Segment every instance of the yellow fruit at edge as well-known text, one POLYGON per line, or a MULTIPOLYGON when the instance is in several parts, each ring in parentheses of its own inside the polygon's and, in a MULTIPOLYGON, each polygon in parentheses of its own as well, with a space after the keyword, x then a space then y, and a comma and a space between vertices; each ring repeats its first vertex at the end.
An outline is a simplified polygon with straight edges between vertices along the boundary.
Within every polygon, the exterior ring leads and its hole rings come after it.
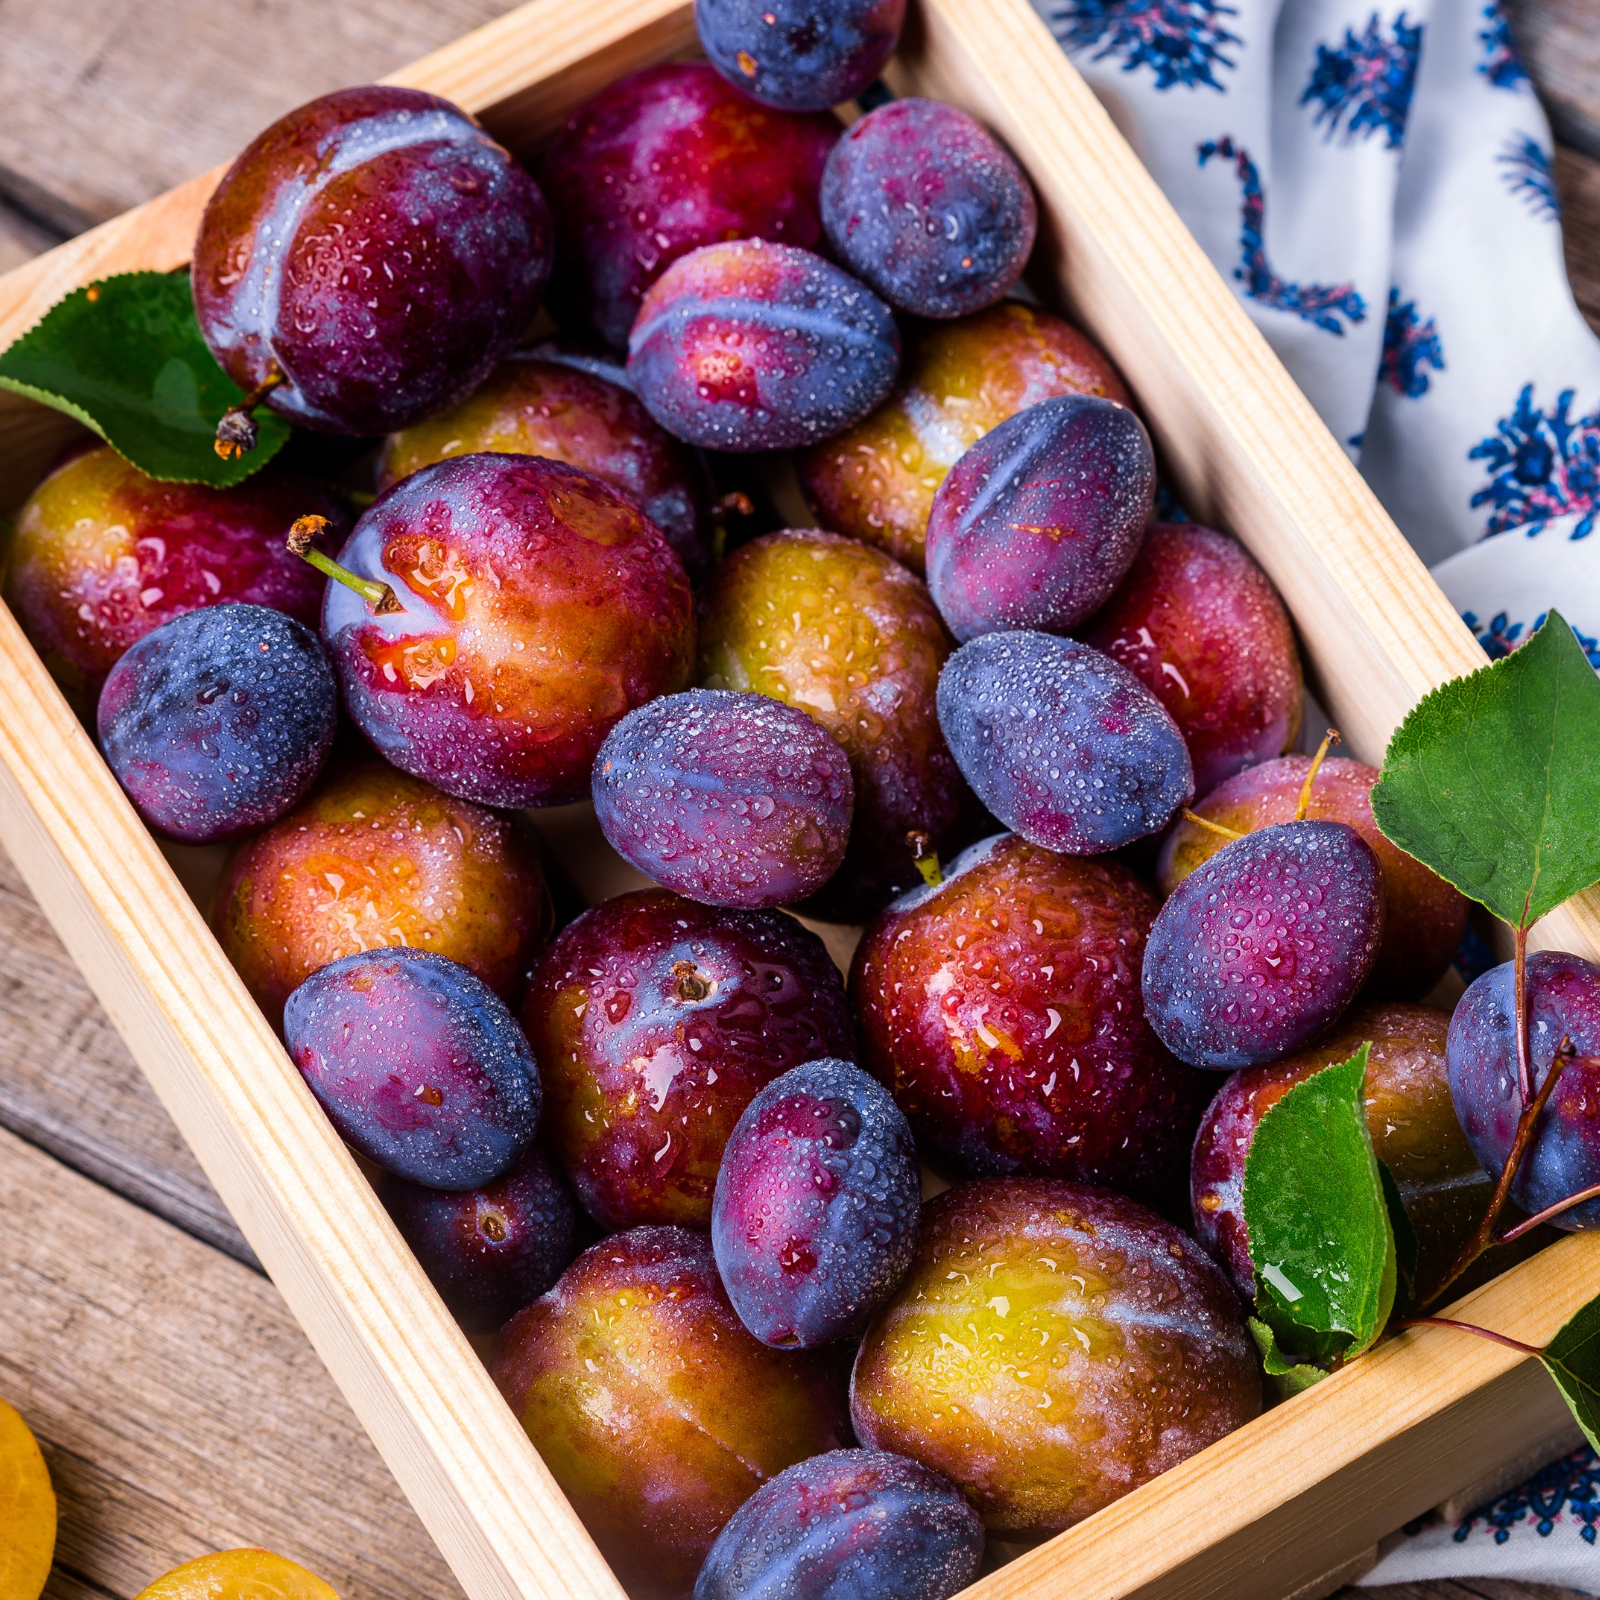
POLYGON ((0 1399, 0 1505, 5 1514, 0 1517, 0 1594, 11 1600, 38 1600, 50 1572, 56 1537, 57 1507, 47 1468, 35 1438, 17 1411, 0 1399))
POLYGON ((175 1568, 143 1590, 136 1600, 339 1600, 334 1590, 320 1579, 288 1559, 255 1547, 205 1555, 175 1568))

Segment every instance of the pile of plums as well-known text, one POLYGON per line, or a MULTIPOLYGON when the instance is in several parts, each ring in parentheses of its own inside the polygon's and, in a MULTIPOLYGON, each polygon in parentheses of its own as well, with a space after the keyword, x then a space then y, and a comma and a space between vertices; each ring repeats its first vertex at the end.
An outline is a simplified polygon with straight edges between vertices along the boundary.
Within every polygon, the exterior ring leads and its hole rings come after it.
MULTIPOLYGON (((151 481, 100 445, 62 459, 19 515, 6 594, 150 827, 179 842, 235 841, 212 911, 217 936, 339 1134, 373 1166, 394 1222, 464 1328, 495 1340, 494 1378, 624 1583, 639 1597, 941 1600, 972 1578, 988 1529, 1026 1538, 1068 1527, 1257 1415, 1263 1376, 1243 1319, 1254 1290, 1241 1198, 1245 1155, 1262 1115, 1293 1083, 1371 1040, 1370 1126, 1433 1264, 1470 1234, 1511 1134, 1515 1054, 1508 969, 1478 979, 1453 1019, 1423 1003, 1453 962, 1467 904, 1375 830, 1369 766, 1300 754, 1303 676, 1288 616, 1266 576, 1232 538, 1184 520, 1155 521, 1156 457, 1130 395, 1102 350, 1017 287, 1037 226, 1030 184, 992 134, 955 107, 875 90, 848 129, 830 108, 869 89, 899 35, 904 0, 699 0, 706 63, 657 66, 609 85, 570 115, 533 176, 453 105, 416 91, 371 87, 324 96, 272 126, 237 160, 205 212, 192 268, 200 328, 238 385, 297 427, 284 458, 229 492, 151 481), (590 800, 606 840, 656 886, 574 910, 524 810, 590 800), (782 451, 820 526, 782 527, 729 509, 772 474, 782 451), (793 907, 816 919, 866 923, 847 983, 793 907)), ((1593 1067, 1570 1068, 1517 1198, 1531 1208, 1600 1176, 1593 1067)), ((1539 1075, 1560 1038, 1600 1051, 1600 971, 1572 957, 1537 957, 1531 978, 1539 1075)), ((222 443, 249 445, 243 410, 222 443)))

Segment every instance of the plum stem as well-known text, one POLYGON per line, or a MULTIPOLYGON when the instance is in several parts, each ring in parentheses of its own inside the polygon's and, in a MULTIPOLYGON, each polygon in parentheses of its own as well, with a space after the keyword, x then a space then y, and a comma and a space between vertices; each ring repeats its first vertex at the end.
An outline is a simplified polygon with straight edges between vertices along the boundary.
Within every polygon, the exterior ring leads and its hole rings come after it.
POLYGON ((680 960, 671 968, 678 998, 686 1003, 704 1000, 711 992, 711 985, 691 960, 680 960))
POLYGON ((252 413, 271 392, 286 381, 285 375, 275 365, 269 375, 240 401, 226 410, 217 426, 214 445, 217 455, 226 461, 232 461, 252 451, 258 442, 258 431, 252 413))
POLYGON ((1185 806, 1181 811, 1183 818, 1211 832, 1219 835, 1231 842, 1244 838, 1245 834, 1234 830, 1206 818, 1185 806))
POLYGON ((360 577, 315 548, 311 542, 328 527, 328 519, 318 515, 309 515, 297 519, 286 538, 287 548, 317 570, 348 587, 367 601, 377 616, 403 613, 403 607, 390 585, 360 577))
POLYGON ((1396 1330, 1425 1326, 1446 1328, 1466 1332, 1529 1356, 1537 1357, 1543 1355, 1543 1349, 1468 1322, 1436 1317, 1418 1317, 1396 1322, 1396 1330))
MULTIPOLYGON (((1493 1241, 1496 1245, 1510 1243, 1563 1212, 1600 1195, 1600 1183, 1582 1189, 1551 1205, 1508 1230, 1493 1241)), ((1573 1057, 1579 1065, 1600 1066, 1600 1057, 1573 1057)))
POLYGON ((928 833, 921 830, 911 830, 906 837, 907 844, 913 856, 914 862, 926 885, 931 888, 939 887, 944 880, 941 864, 928 833))
POLYGON ((1333 743, 1342 741, 1337 729, 1329 728, 1312 760, 1299 796, 1294 821, 1300 822, 1305 820, 1309 811, 1313 785, 1333 743))

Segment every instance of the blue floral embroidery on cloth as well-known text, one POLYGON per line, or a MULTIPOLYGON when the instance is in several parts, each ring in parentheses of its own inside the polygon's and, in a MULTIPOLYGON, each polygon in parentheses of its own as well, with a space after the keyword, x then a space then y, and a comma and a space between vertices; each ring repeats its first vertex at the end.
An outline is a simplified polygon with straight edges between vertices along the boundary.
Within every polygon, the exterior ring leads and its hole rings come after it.
POLYGON ((1530 82, 1518 55, 1512 38, 1508 19, 1499 0, 1490 0, 1481 13, 1488 24, 1477 36, 1484 49, 1484 56, 1477 69, 1494 87, 1515 90, 1530 82))
POLYGON ((1560 198, 1554 183, 1551 157, 1532 136, 1519 133, 1512 135, 1496 162, 1506 169, 1501 176, 1510 191, 1524 201, 1536 216, 1558 221, 1561 214, 1560 198))
POLYGON ((1386 37, 1382 19, 1374 12, 1360 35, 1347 27, 1343 46, 1318 45, 1316 62, 1299 104, 1318 104, 1314 122, 1326 124, 1329 139, 1339 131, 1345 144, 1382 130, 1389 150, 1400 149, 1414 88, 1423 26, 1408 24, 1403 10, 1392 24, 1392 34, 1386 37))
POLYGON ((1475 1510, 1456 1527, 1453 1540, 1464 1543, 1480 1520, 1497 1545, 1507 1543, 1514 1525, 1527 1521, 1541 1537, 1549 1537, 1564 1510, 1579 1524, 1579 1536, 1587 1543, 1595 1546, 1600 1515, 1600 1464, 1593 1449, 1585 1445, 1570 1455, 1554 1462, 1502 1497, 1475 1510))
POLYGON ((1391 286, 1378 377, 1404 397, 1416 399, 1427 393, 1431 380, 1425 368, 1441 371, 1445 369, 1442 347, 1433 318, 1420 319, 1413 301, 1400 302, 1398 286, 1391 286))
POLYGON ((1365 320, 1366 304, 1352 284, 1328 285, 1291 283, 1278 276, 1267 261, 1264 245, 1265 197, 1257 169, 1244 149, 1236 148, 1230 136, 1202 143, 1198 149, 1198 162, 1203 168, 1214 155, 1233 160, 1243 190, 1241 243, 1242 261, 1233 276, 1245 285, 1246 296, 1272 308, 1293 314, 1339 337, 1346 332, 1339 319, 1343 315, 1353 324, 1365 320))
POLYGON ((1067 0, 1052 8, 1047 19, 1063 48, 1072 53, 1099 43, 1100 47, 1090 59, 1120 58, 1127 73, 1148 65, 1155 73, 1157 90, 1204 85, 1222 91, 1214 69, 1234 67, 1234 61, 1222 52, 1225 45, 1241 43, 1240 37, 1226 30, 1219 19, 1237 14, 1236 8, 1213 0, 1067 0))
POLYGON ((1470 498, 1472 509, 1487 504, 1492 508, 1484 533, 1491 536, 1521 527, 1536 535, 1552 517, 1585 512, 1569 536, 1576 541, 1590 535, 1600 510, 1600 406, 1586 416, 1570 417, 1575 390, 1562 390, 1554 407, 1547 411, 1532 404, 1532 383, 1524 386, 1511 414, 1498 420, 1495 433, 1469 450, 1467 459, 1487 462, 1490 481, 1470 498))
MULTIPOLYGON (((1481 624, 1475 613, 1469 610, 1461 614, 1463 619, 1491 660, 1498 660, 1509 654, 1521 641, 1525 625, 1521 622, 1510 623, 1507 612, 1498 612, 1487 626, 1480 631, 1481 624)), ((1579 629, 1573 628, 1574 634, 1592 666, 1600 672, 1600 640, 1583 634, 1579 629)), ((1541 612, 1528 630, 1530 635, 1541 627, 1548 617, 1548 612, 1541 612)))

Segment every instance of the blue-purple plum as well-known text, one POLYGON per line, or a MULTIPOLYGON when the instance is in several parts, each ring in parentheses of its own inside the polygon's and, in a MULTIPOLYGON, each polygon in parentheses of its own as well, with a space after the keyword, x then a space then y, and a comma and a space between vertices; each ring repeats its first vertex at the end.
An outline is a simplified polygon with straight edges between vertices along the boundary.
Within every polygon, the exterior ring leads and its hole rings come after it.
POLYGON ((293 1060, 341 1137, 387 1172, 434 1189, 467 1190, 492 1182, 512 1169, 536 1134, 541 1100, 540 1076, 527 1040, 504 1002, 468 969, 448 959, 405 946, 346 956, 317 970, 290 995, 284 1009, 284 1036, 293 1060))
POLYGON ((762 103, 790 111, 821 111, 855 97, 875 81, 897 44, 906 14, 906 0, 696 0, 695 19, 700 42, 709 60, 727 81, 762 103))
POLYGON ((1299 1049, 1339 1019, 1368 980, 1382 941, 1385 907, 1383 869, 1372 849, 1355 829, 1341 822, 1301 821, 1274 824, 1229 843, 1179 884, 1156 917, 1146 946, 1141 980, 1146 1015, 1159 1037, 1178 1058, 1203 1069, 1230 1070, 1273 1062, 1299 1049))
POLYGON ((983 634, 955 651, 941 671, 937 693, 938 720, 958 767, 980 800, 1003 823, 1028 841, 1054 851, 1078 855, 1105 853, 1160 830, 1194 796, 1191 760, 1181 733, 1164 707, 1129 670, 1094 648, 1035 630, 983 634))
POLYGON ((1135 413, 1113 401, 1085 394, 1048 399, 1007 419, 966 451, 938 487, 928 522, 925 554, 928 586, 944 620, 959 642, 1004 629, 1033 629, 1063 635, 1094 613, 1116 590, 1138 554, 1154 503, 1154 458, 1148 435, 1135 413))
POLYGON ((612 847, 653 880, 702 903, 743 908, 769 908, 798 901, 820 888, 840 866, 848 842, 854 792, 848 757, 838 743, 805 712, 758 693, 693 690, 656 699, 630 713, 612 729, 596 758, 591 787, 599 823, 612 847))
POLYGON ((893 1291, 916 1249, 921 1184, 914 1141, 905 1116, 883 1086, 849 1062, 825 1059, 797 1066, 766 1085, 746 1107, 726 1146, 713 1200, 711 1231, 719 1272, 742 1322, 767 1345, 808 1348, 829 1344, 859 1332, 876 1306, 893 1291))
POLYGON ((984 1527, 965 1497, 948 1479, 907 1457, 886 1451, 851 1449, 829 1452, 794 1465, 770 1480, 734 1514, 712 1547, 695 1587, 694 1600, 944 1600, 972 1582, 984 1548, 984 1527))
POLYGON ((337 720, 337 689, 331 666, 314 632, 276 609, 231 602, 187 612, 144 635, 121 656, 103 685, 98 708, 98 736, 108 763, 144 820, 161 834, 195 844, 219 841, 267 826, 293 807, 309 789, 332 746, 337 720))

